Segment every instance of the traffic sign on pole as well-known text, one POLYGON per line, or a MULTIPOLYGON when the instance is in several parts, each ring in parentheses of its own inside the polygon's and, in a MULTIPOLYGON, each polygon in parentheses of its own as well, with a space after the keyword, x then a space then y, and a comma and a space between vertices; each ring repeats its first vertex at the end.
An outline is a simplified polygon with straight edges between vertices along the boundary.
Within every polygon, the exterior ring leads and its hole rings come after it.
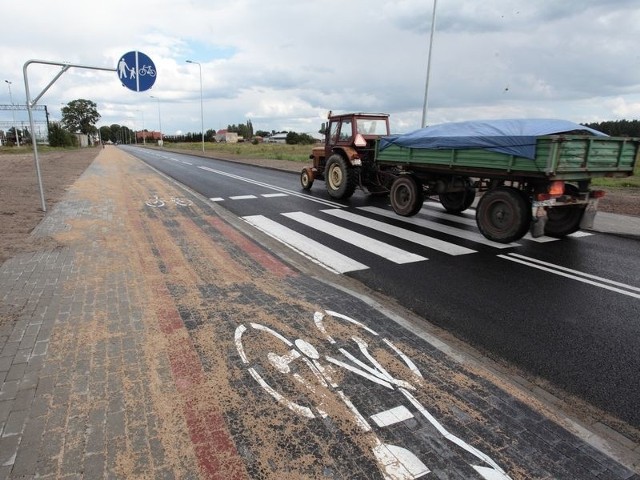
POLYGON ((131 90, 138 92, 146 91, 152 87, 156 79, 156 71, 154 63, 148 56, 141 52, 137 51, 132 51, 123 55, 118 62, 117 69, 117 73, 120 80, 123 85, 131 90))

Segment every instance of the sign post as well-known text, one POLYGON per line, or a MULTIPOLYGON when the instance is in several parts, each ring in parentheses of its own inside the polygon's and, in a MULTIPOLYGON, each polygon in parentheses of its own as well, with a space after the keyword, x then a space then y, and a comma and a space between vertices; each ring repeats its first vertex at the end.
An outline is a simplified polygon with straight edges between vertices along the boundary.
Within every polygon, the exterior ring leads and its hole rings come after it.
POLYGON ((131 51, 121 57, 116 68, 109 68, 40 60, 29 60, 23 66, 23 72, 26 96, 26 104, 29 116, 35 165, 40 193, 42 211, 47 212, 42 182, 32 110, 38 101, 55 82, 69 69, 73 67, 86 69, 108 71, 115 71, 118 75, 122 84, 131 90, 139 92, 147 90, 152 87, 156 79, 156 69, 152 60, 142 52, 131 51), (35 99, 31 99, 28 77, 28 67, 32 64, 58 65, 62 67, 58 73, 35 99))
POLYGON ((26 104, 28 112, 31 131, 33 152, 40 194, 42 211, 47 212, 39 163, 37 144, 37 140, 35 136, 35 129, 32 111, 34 106, 36 106, 38 101, 46 92, 68 69, 73 67, 87 69, 109 71, 116 71, 112 68, 99 67, 75 64, 56 62, 41 60, 28 60, 23 66, 23 73, 25 86, 26 100, 26 104), (28 67, 32 64, 56 65, 62 67, 58 73, 35 99, 32 100, 29 88, 28 73, 28 67))

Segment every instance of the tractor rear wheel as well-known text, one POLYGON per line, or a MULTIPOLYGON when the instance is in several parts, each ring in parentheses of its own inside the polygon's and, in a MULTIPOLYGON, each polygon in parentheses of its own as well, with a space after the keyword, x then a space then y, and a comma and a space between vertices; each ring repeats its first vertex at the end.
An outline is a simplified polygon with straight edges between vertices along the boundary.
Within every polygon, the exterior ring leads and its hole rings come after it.
POLYGON ((353 170, 345 158, 338 154, 333 154, 328 158, 325 170, 325 182, 327 191, 332 198, 339 199, 345 199, 349 198, 353 195, 356 186, 355 175, 353 170))

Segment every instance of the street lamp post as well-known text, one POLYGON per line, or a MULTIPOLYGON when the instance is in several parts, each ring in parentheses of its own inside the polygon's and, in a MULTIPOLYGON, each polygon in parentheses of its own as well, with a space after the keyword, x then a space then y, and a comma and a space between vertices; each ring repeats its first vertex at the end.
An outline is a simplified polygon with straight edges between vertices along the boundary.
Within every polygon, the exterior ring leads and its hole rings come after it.
POLYGON ((146 146, 146 134, 144 124, 144 112, 145 111, 141 110, 142 120, 142 130, 143 142, 143 146, 146 146))
POLYGON ((160 146, 162 149, 163 145, 163 138, 161 122, 160 103, 159 98, 152 95, 149 97, 152 98, 156 99, 158 107, 159 126, 160 132, 160 146))
MULTIPOLYGON (((15 118, 15 111, 12 107, 12 115, 14 127, 14 132, 16 140, 16 143, 18 147, 20 146, 19 139, 15 118)), ((11 86, 12 82, 8 80, 4 80, 8 85, 10 100, 13 108, 14 104, 12 97, 11 86)))
POLYGON ((433 7, 431 29, 429 46, 427 70, 426 77, 423 110, 421 126, 422 128, 426 127, 427 116, 428 100, 428 94, 430 73, 433 42, 435 28, 436 18, 436 14, 437 0, 433 0, 433 7))
POLYGON ((199 66, 200 91, 201 121, 201 125, 202 147, 202 152, 205 153, 204 132, 203 109, 203 102, 202 79, 202 71, 201 64, 198 62, 190 60, 186 60, 187 63, 195 64, 199 66))

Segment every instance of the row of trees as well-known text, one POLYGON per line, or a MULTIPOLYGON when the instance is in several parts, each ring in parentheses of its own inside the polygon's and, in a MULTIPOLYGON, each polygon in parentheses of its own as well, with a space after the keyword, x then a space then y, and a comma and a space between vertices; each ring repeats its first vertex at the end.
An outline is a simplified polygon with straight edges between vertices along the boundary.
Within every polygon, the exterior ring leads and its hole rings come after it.
MULTIPOLYGON (((72 132, 93 135, 99 134, 100 138, 103 142, 124 143, 136 143, 136 133, 127 127, 116 124, 101 127, 98 131, 95 125, 101 117, 97 110, 97 105, 89 100, 79 99, 71 102, 61 109, 62 119, 60 123, 51 123, 49 130, 49 142, 51 146, 70 146, 74 144, 76 139, 72 132)), ((257 131, 254 135, 253 123, 249 120, 244 124, 228 125, 227 131, 236 133, 247 141, 251 141, 256 136, 267 137, 277 132, 257 131)), ((196 142, 202 140, 202 132, 191 132, 183 135, 165 135, 164 137, 167 141, 180 142, 196 142)), ((282 132, 287 134, 287 143, 294 144, 312 144, 315 140, 310 135, 291 132, 282 132)), ((216 130, 209 129, 204 133, 205 141, 211 142, 215 141, 216 130)))
POLYGON ((254 133, 253 126, 250 119, 246 124, 232 125, 228 125, 227 131, 236 133, 247 141, 251 141, 256 137, 265 138, 280 133, 286 133, 286 144, 311 144, 315 143, 315 139, 311 136, 304 133, 300 134, 295 132, 281 131, 283 132, 277 132, 273 129, 271 132, 259 130, 254 133))
POLYGON ((640 121, 636 120, 618 120, 614 121, 610 121, 589 123, 584 123, 584 125, 612 136, 633 137, 640 137, 640 121))
MULTIPOLYGON (((49 143, 53 146, 70 146, 74 144, 75 138, 72 132, 93 135, 97 134, 98 130, 95 125, 101 117, 94 102, 84 99, 70 101, 62 110, 62 119, 60 123, 53 122, 49 127, 49 143)), ((625 136, 640 137, 640 120, 617 120, 613 121, 586 123, 582 124, 612 136, 625 136)), ((102 141, 110 141, 116 143, 135 143, 135 133, 127 127, 114 124, 109 127, 105 126, 100 128, 99 133, 102 141)), ((277 132, 258 131, 254 133, 252 122, 248 120, 245 124, 228 125, 227 131, 236 133, 247 141, 251 141, 255 136, 267 137, 277 132)), ((280 132, 287 133, 286 142, 290 144, 311 144, 315 142, 314 138, 307 134, 299 134, 295 132, 280 132)), ((201 140, 201 133, 194 132, 178 136, 164 136, 171 141, 177 141, 192 142, 201 140)), ((215 141, 215 131, 210 129, 205 132, 205 141, 215 141)))

